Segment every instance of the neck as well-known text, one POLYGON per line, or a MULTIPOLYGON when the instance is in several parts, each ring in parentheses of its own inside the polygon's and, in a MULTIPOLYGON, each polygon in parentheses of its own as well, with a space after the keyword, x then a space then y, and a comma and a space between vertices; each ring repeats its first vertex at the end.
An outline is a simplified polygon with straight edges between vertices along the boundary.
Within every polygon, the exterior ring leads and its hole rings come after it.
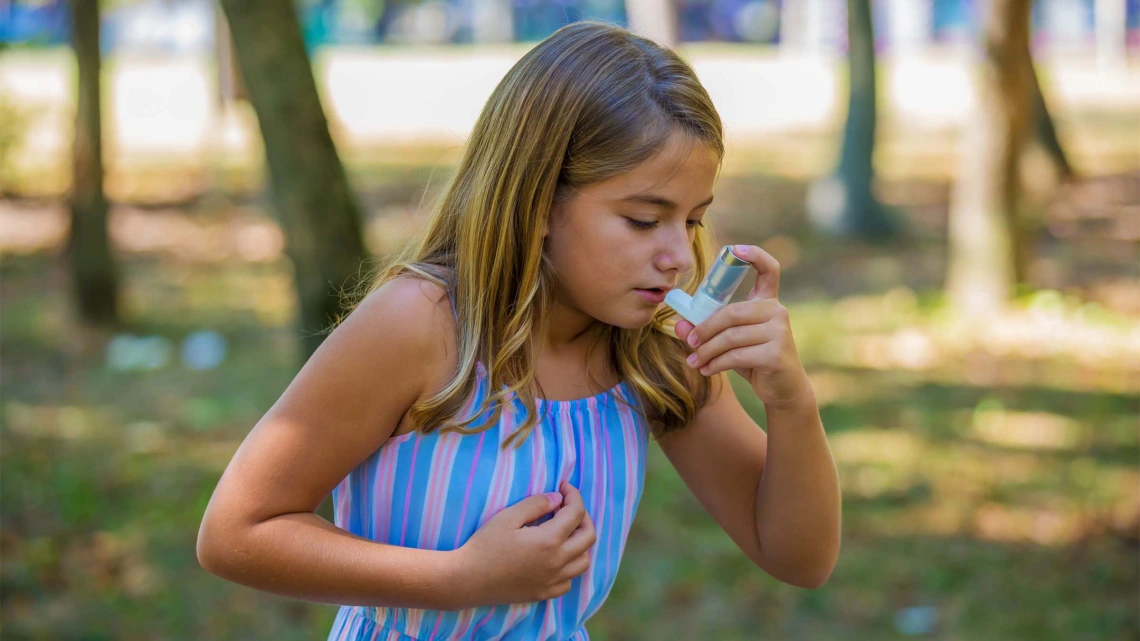
POLYGON ((603 327, 602 323, 591 317, 579 311, 567 307, 556 300, 551 311, 550 319, 545 336, 540 340, 536 340, 536 345, 539 354, 544 353, 553 355, 564 354, 584 349, 603 327))

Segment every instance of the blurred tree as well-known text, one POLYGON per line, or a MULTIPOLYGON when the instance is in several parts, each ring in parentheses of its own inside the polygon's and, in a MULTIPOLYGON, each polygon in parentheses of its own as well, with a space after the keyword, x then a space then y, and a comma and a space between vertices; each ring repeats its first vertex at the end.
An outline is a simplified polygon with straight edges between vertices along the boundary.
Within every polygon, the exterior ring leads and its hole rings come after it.
POLYGON ((215 21, 214 46, 216 59, 218 100, 223 107, 238 101, 248 101, 248 95, 234 56, 232 36, 224 14, 219 6, 215 6, 215 21))
POLYGON ((72 40, 77 63, 77 94, 70 203, 70 233, 64 249, 70 271, 73 292, 79 317, 84 323, 95 326, 111 326, 118 322, 118 276, 108 231, 108 206, 103 187, 104 171, 102 157, 100 72, 101 68, 99 9, 97 0, 69 0, 72 40))
POLYGON ((877 121, 874 37, 870 0, 847 0, 848 57, 850 85, 848 110, 839 164, 834 174, 815 183, 809 191, 808 214, 814 225, 826 232, 837 235, 852 235, 879 241, 896 237, 900 231, 900 223, 887 207, 878 201, 872 190, 874 178, 873 156, 877 121))
POLYGON ((678 41, 678 20, 676 0, 626 0, 625 4, 629 29, 636 34, 649 38, 662 45, 671 48, 677 47, 678 41))
POLYGON ((341 312, 340 291, 352 289, 366 254, 361 231, 361 214, 332 140, 306 52, 296 11, 291 0, 220 0, 233 36, 234 52, 258 120, 265 147, 273 199, 286 236, 286 251, 294 266, 294 279, 300 305, 301 359, 306 361, 324 339, 324 332, 341 312))
POLYGON ((1025 60, 1028 65, 1031 84, 1032 116, 1035 129, 1034 134, 1028 141, 1028 148, 1038 147, 1044 152, 1053 165, 1057 178, 1063 180, 1073 177, 1074 172, 1063 149, 1057 136, 1055 125, 1040 87, 1037 75, 1030 57, 1026 55, 1025 60))
POLYGON ((970 315, 987 315, 1000 311, 1012 294, 1014 284, 1025 280, 1032 238, 1021 211, 1020 159, 1027 137, 1031 134, 1033 70, 1029 62, 1030 0, 990 0, 983 21, 983 56, 980 82, 974 115, 965 129, 957 179, 952 193, 949 220, 949 259, 947 279, 948 296, 958 309, 970 315))

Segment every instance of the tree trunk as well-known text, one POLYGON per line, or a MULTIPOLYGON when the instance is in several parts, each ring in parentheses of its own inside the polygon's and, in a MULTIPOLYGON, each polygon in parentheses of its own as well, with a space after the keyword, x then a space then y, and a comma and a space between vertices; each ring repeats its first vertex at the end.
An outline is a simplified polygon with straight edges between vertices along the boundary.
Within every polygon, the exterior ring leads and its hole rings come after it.
POLYGON ((678 45, 678 21, 675 0, 626 0, 625 5, 629 29, 639 35, 649 38, 666 47, 673 48, 678 45))
POLYGON ((836 235, 853 235, 872 240, 883 240, 896 236, 900 226, 873 194, 872 186, 874 178, 873 157, 877 121, 874 34, 869 0, 847 0, 847 8, 849 77, 850 81, 849 104, 839 164, 836 173, 813 186, 809 202, 809 214, 817 227, 836 235))
POLYGON ((302 361, 315 352, 331 322, 342 312, 341 292, 350 290, 365 258, 360 212, 333 143, 317 91, 294 6, 290 0, 220 0, 233 36, 235 55, 258 120, 264 142, 273 199, 286 235, 286 252, 292 262, 300 309, 298 321, 302 361))
POLYGON ((1071 177, 1074 173, 1057 135, 1054 123, 1042 93, 1031 58, 1028 54, 1025 59, 1029 67, 1027 72, 1030 82, 1031 104, 1034 131, 1028 142, 1030 146, 1039 145, 1055 168, 1057 178, 1064 180, 1071 177))
POLYGON ((69 0, 73 44, 77 62, 77 93, 72 184, 69 207, 71 228, 65 251, 67 256, 74 298, 79 317, 85 324, 105 327, 115 325, 118 319, 118 276, 108 232, 108 205, 104 192, 101 134, 100 47, 99 13, 97 0, 69 0))
POLYGON ((220 7, 215 6, 215 32, 214 39, 217 75, 217 84, 219 104, 224 107, 239 101, 248 101, 248 95, 234 56, 232 35, 224 14, 220 7))
POLYGON ((989 315, 1002 311, 1012 293, 1014 283, 1024 281, 1027 269, 1030 237, 1025 231, 1020 213, 1019 160, 1028 133, 1032 107, 1031 90, 1033 79, 1028 59, 1029 20, 1031 0, 991 0, 984 23, 984 57, 976 111, 965 130, 957 180, 952 197, 949 225, 949 258, 947 286, 950 299, 960 311, 970 315, 989 315))

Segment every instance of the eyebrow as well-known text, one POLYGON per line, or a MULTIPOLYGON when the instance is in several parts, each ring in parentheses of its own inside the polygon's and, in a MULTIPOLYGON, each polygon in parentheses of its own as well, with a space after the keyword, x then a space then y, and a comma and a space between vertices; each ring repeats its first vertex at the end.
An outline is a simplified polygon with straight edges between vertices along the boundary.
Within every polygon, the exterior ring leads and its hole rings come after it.
MULTIPOLYGON (((658 206, 671 210, 678 210, 678 205, 669 199, 653 194, 635 194, 622 199, 623 202, 635 202, 658 206)), ((713 202, 714 197, 710 195, 705 201, 696 206, 697 209, 707 206, 713 202)))

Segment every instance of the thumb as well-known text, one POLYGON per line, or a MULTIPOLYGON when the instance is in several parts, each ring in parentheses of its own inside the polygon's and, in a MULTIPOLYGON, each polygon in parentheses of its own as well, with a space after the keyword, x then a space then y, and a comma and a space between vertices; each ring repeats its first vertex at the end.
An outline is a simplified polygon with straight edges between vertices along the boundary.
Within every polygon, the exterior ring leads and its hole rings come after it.
POLYGON ((513 525, 520 527, 537 519, 553 511, 562 504, 563 498, 559 492, 550 492, 543 494, 533 495, 507 508, 511 515, 510 519, 513 525))
POLYGON ((695 329, 694 325, 687 320, 679 320, 675 326, 675 332, 680 339, 684 341, 687 341, 689 333, 695 329))

